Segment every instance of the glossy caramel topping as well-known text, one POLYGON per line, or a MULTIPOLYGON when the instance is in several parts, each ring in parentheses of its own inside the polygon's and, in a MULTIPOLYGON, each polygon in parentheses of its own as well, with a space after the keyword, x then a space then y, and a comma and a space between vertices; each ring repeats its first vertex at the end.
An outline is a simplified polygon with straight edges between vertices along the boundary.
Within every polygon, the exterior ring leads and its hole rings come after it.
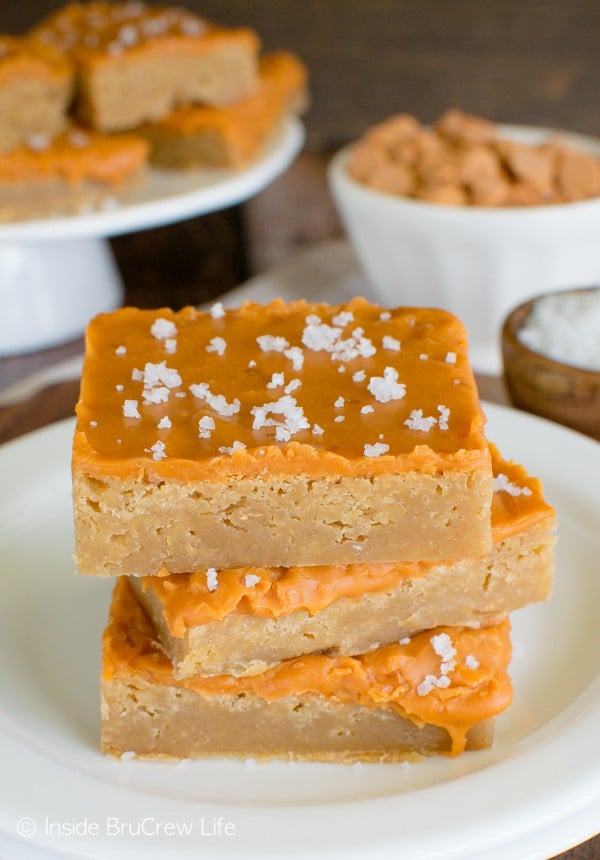
POLYGON ((142 678, 149 683, 187 688, 203 696, 253 694, 271 702, 285 696, 316 694, 342 702, 374 707, 390 707, 419 725, 430 724, 446 728, 452 739, 452 754, 463 752, 467 730, 474 725, 503 711, 512 701, 512 689, 507 670, 511 655, 508 621, 477 631, 460 628, 438 628, 418 634, 405 644, 395 644, 357 657, 331 657, 313 654, 285 661, 259 675, 241 678, 226 675, 210 677, 197 675, 183 680, 174 679, 171 664, 154 638, 152 625, 136 600, 127 581, 120 578, 115 587, 109 622, 103 637, 103 680, 108 681, 114 678, 133 679, 142 678))
MULTIPOLYGON (((250 567, 220 570, 213 581, 205 572, 141 577, 142 589, 152 593, 162 606, 163 617, 172 636, 182 639, 190 628, 220 620, 232 613, 274 618, 304 609, 312 615, 341 598, 355 598, 368 593, 379 593, 398 586, 402 579, 412 579, 425 575, 441 563, 421 561, 415 562, 380 563, 280 568, 264 568, 250 567)), ((502 460, 496 449, 491 447, 494 476, 505 475, 509 483, 494 492, 492 507, 492 530, 494 541, 498 542, 537 522, 553 517, 553 509, 544 501, 539 480, 529 476, 522 467, 502 460)))
POLYGON ((261 57, 259 64, 260 84, 253 93, 240 101, 225 108, 202 105, 179 106, 167 117, 155 125, 163 131, 180 135, 196 134, 211 130, 215 130, 227 136, 244 155, 252 154, 272 125, 290 105, 295 96, 300 97, 304 94, 307 80, 307 69, 297 57, 285 52, 278 52, 261 57))
POLYGON ((2 35, 0 39, 0 86, 4 86, 16 78, 33 78, 42 80, 55 79, 59 81, 70 79, 73 72, 72 65, 62 51, 55 48, 37 43, 33 39, 2 35))
POLYGON ((73 463, 95 473, 191 480, 196 477, 226 481, 231 475, 288 474, 319 475, 371 475, 391 472, 490 469, 483 417, 467 355, 466 335, 462 323, 445 311, 404 307, 388 312, 359 298, 344 306, 276 301, 267 306, 249 304, 225 313, 218 304, 211 312, 125 309, 98 316, 88 327, 73 463))
POLYGON ((32 136, 27 145, 22 145, 6 153, 0 153, 0 182, 17 182, 51 178, 59 178, 72 183, 88 180, 100 182, 117 187, 143 168, 147 160, 148 146, 141 138, 131 135, 106 135, 86 129, 73 127, 51 139, 41 134, 32 136))
POLYGON ((184 9, 164 6, 152 6, 133 0, 133 2, 117 3, 96 2, 82 3, 71 3, 51 15, 31 32, 34 37, 47 44, 55 45, 66 51, 78 61, 85 64, 92 64, 106 60, 116 60, 150 50, 154 55, 157 51, 164 54, 174 50, 202 50, 213 39, 226 34, 228 38, 241 38, 259 46, 257 38, 251 31, 242 28, 235 30, 225 30, 184 9))

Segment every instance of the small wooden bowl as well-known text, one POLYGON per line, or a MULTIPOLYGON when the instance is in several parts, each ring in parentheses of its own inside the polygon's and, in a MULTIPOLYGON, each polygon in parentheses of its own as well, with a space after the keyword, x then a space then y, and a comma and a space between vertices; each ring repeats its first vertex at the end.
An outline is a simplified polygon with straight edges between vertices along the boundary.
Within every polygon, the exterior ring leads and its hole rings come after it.
MULTIPOLYGON (((535 302, 544 297, 538 296, 514 309, 506 318, 502 330, 502 347, 505 383, 512 402, 516 407, 563 424, 600 440, 600 371, 583 369, 550 358, 531 349, 518 339, 518 333, 527 320, 535 302)), ((587 292, 591 290, 600 291, 600 286, 562 291, 569 294, 587 292)), ((553 292, 554 296, 561 294, 553 292)))

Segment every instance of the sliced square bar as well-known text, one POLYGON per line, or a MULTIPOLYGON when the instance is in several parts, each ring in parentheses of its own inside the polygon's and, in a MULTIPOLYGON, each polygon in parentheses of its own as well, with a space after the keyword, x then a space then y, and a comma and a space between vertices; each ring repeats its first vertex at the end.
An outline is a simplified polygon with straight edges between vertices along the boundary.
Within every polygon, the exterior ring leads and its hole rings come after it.
POLYGON ((175 758, 211 756, 273 757, 346 762, 356 760, 392 761, 440 752, 458 754, 465 749, 491 746, 493 718, 510 704, 513 689, 506 671, 511 653, 508 621, 479 631, 445 627, 419 634, 408 643, 395 645, 358 657, 330 657, 316 654, 282 663, 262 675, 242 679, 224 675, 211 678, 200 676, 178 681, 174 678, 170 662, 155 639, 152 626, 125 579, 117 581, 109 622, 103 641, 101 750, 107 754, 175 758))
POLYGON ((0 39, 0 150, 5 152, 30 141, 34 143, 40 137, 53 136, 65 126, 67 112, 73 89, 73 66, 63 52, 51 46, 44 46, 29 39, 2 35, 0 39))
POLYGON ((73 126, 51 138, 37 136, 36 140, 19 146, 8 153, 0 153, 0 222, 5 222, 107 209, 119 205, 142 181, 147 160, 148 145, 142 138, 131 135, 106 135, 73 126))
POLYGON ((257 84, 257 60, 259 41, 255 33, 247 28, 228 29, 219 27, 183 9, 147 5, 137 1, 126 3, 71 3, 52 14, 32 31, 32 37, 68 51, 76 66, 79 79, 78 117, 84 122, 102 131, 129 130, 145 121, 162 119, 179 104, 194 102, 221 105, 237 101, 252 92, 257 84))
POLYGON ((124 309, 98 316, 88 327, 73 454, 73 479, 77 566, 81 573, 100 575, 183 573, 210 567, 283 566, 428 559, 433 561, 481 555, 491 549, 492 468, 476 386, 468 363, 465 331, 460 321, 445 311, 409 307, 387 312, 359 298, 344 306, 276 301, 268 305, 249 304, 230 312, 217 305, 212 312, 124 309))
POLYGON ((257 156, 266 140, 285 116, 303 111, 308 103, 306 68, 294 55, 282 52, 267 55, 260 60, 260 83, 254 92, 235 104, 224 107, 201 105, 189 105, 178 107, 161 122, 144 124, 138 130, 151 144, 151 162, 157 166, 176 169, 201 167, 240 166, 257 156))
POLYGON ((172 662, 175 676, 230 674, 238 676, 262 672, 275 663, 315 651, 336 655, 361 654, 438 625, 480 627, 492 624, 509 612, 549 597, 553 579, 555 514, 544 500, 539 481, 527 475, 523 467, 503 461, 492 446, 492 455, 496 486, 492 507, 493 550, 487 556, 447 562, 408 562, 284 568, 244 568, 157 577, 131 577, 130 584, 153 623, 156 632, 172 662))

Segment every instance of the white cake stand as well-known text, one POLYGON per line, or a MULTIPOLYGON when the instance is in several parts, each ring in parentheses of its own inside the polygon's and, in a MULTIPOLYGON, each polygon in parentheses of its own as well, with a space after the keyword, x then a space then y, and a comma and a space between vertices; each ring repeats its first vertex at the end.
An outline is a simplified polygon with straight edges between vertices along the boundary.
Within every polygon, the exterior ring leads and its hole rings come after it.
POLYGON ((0 356, 33 351, 65 342, 81 335, 89 319, 97 313, 118 307, 123 302, 123 286, 106 237, 169 224, 229 207, 249 198, 264 188, 288 167, 301 149, 304 139, 304 128, 297 119, 284 122, 259 159, 243 170, 220 169, 185 171, 150 170, 144 186, 122 206, 108 207, 102 212, 0 225, 0 302, 2 323, 0 327, 0 356))

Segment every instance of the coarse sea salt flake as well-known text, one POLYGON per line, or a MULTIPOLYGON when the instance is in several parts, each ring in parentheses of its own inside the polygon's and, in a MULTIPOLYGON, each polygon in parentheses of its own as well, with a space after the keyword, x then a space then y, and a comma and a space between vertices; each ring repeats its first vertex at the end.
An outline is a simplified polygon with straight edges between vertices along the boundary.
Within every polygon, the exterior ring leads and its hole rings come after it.
POLYGON ((174 338, 177 332, 177 326, 171 321, 161 317, 158 317, 152 325, 150 331, 154 338, 161 340, 167 338, 174 338))
POLYGON ((149 389, 144 389, 142 393, 143 401, 143 405, 159 404, 168 401, 170 392, 168 388, 164 386, 161 386, 149 389))
POLYGON ((409 418, 404 421, 404 425, 415 431, 428 432, 437 422, 437 418, 433 416, 424 417, 421 409, 411 410, 409 418))
POLYGON ((365 444, 363 453, 365 457, 377 457, 381 456, 385 454, 389 451, 389 445, 381 442, 377 442, 373 444, 365 444))
POLYGON ((245 587, 249 588, 253 587, 260 582, 260 576, 253 574, 245 574, 245 587))
POLYGON ((389 321, 391 318, 391 313, 388 311, 384 311, 380 313, 379 318, 382 321, 389 321))
POLYGON ((134 399, 126 399, 123 404, 123 414, 125 418, 141 419, 141 416, 138 409, 138 400, 134 399))
POLYGON ((335 408, 341 408, 345 405, 345 401, 344 397, 340 396, 339 396, 334 403, 335 408))
POLYGON ((345 420, 345 416, 343 415, 339 415, 334 418, 334 422, 339 423, 343 422, 345 420))
POLYGON ((285 394, 290 394, 302 386, 302 383, 300 379, 293 379, 285 386, 284 390, 285 394))
POLYGON ((354 321, 354 316, 352 312, 348 311, 343 311, 332 317, 332 322, 334 326, 338 326, 342 328, 354 321))
POLYGON ((215 428, 215 423, 214 419, 210 416, 203 416, 199 421, 198 425, 199 429, 199 437, 206 439, 210 438, 212 432, 215 428))
POLYGON ((216 395, 211 392, 208 383, 190 384, 189 389, 194 397, 203 400, 222 417, 229 417, 239 412, 241 404, 239 399, 235 398, 230 404, 223 395, 216 395))
POLYGON ((502 491, 512 496, 518 496, 522 495, 526 496, 530 496, 532 493, 531 489, 525 486, 519 486, 510 481, 507 475, 503 473, 498 473, 493 480, 493 491, 498 492, 502 491))
POLYGON ((207 588, 209 592, 213 592, 217 589, 218 585, 218 574, 216 568, 208 568, 206 572, 206 582, 207 588))
POLYGON ((246 449, 246 444, 238 440, 234 440, 231 447, 224 446, 219 448, 219 452, 223 454, 232 455, 238 450, 246 449))
POLYGON ((300 347, 290 347, 289 349, 285 349, 283 354, 287 358, 291 360, 294 371, 298 372, 302 369, 304 362, 304 353, 300 347))
POLYGON ((271 381, 266 384, 266 388, 270 389, 274 389, 278 387, 282 387, 285 382, 285 376, 283 372, 274 372, 271 377, 271 381))
POLYGON ((124 385, 122 384, 116 384, 115 387, 116 391, 121 392, 124 390, 124 385))
POLYGON ((172 427, 172 423, 169 417, 167 416, 163 416, 158 423, 157 426, 158 429, 169 429, 172 427))
POLYGON ((421 353, 419 357, 420 360, 427 360, 428 358, 428 354, 422 353, 421 353))
POLYGON ((457 359, 456 353, 454 352, 449 351, 446 355, 445 362, 451 364, 455 364, 457 359))
POLYGON ((262 335, 256 338, 258 345, 263 352, 278 352, 282 353, 291 346, 284 337, 268 335, 262 335))
POLYGON ((181 377, 175 369, 166 366, 166 360, 159 363, 147 362, 144 368, 143 377, 145 388, 151 388, 161 383, 168 388, 174 388, 180 386, 182 383, 181 377))
POLYGON ((386 367, 384 371, 383 377, 372 376, 368 384, 368 389, 378 402, 386 403, 392 400, 398 400, 403 398, 406 393, 406 386, 402 383, 398 383, 398 371, 391 367, 386 367))
POLYGON ((227 344, 224 338, 220 337, 213 337, 210 341, 206 348, 207 352, 211 353, 215 352, 220 356, 222 356, 226 350, 227 344))
POLYGON ((161 441, 156 441, 148 450, 148 452, 152 452, 152 459, 156 461, 167 457, 166 451, 166 447, 165 443, 161 441))
POLYGON ((210 314, 213 319, 222 319, 225 315, 225 310, 223 306, 222 302, 217 302, 212 305, 210 310, 210 314))
POLYGON ((177 349, 177 340, 174 338, 166 338, 164 342, 164 346, 165 350, 168 354, 174 354, 177 349))
POLYGON ((354 382, 360 382, 364 381, 366 377, 366 373, 365 370, 358 370, 353 374, 352 378, 354 382))
POLYGON ((315 423, 312 428, 312 434, 315 435, 322 435, 324 432, 323 428, 319 425, 320 424, 315 423))
POLYGON ((440 414, 438 420, 438 425, 440 430, 444 431, 448 430, 448 419, 450 415, 450 409, 442 405, 438 405, 437 408, 440 414))
POLYGON ((374 407, 371 405, 365 405, 360 409, 361 414, 370 414, 374 412, 374 407))
POLYGON ((401 343, 399 340, 388 335, 385 335, 382 340, 382 344, 383 348, 392 351, 400 351, 401 347, 401 343))
POLYGON ((478 660, 472 654, 468 654, 465 658, 465 665, 469 668, 474 670, 478 669, 480 664, 478 660))
POLYGON ((127 352, 127 347, 123 345, 119 345, 115 350, 116 355, 120 355, 118 356, 125 355, 127 352))

